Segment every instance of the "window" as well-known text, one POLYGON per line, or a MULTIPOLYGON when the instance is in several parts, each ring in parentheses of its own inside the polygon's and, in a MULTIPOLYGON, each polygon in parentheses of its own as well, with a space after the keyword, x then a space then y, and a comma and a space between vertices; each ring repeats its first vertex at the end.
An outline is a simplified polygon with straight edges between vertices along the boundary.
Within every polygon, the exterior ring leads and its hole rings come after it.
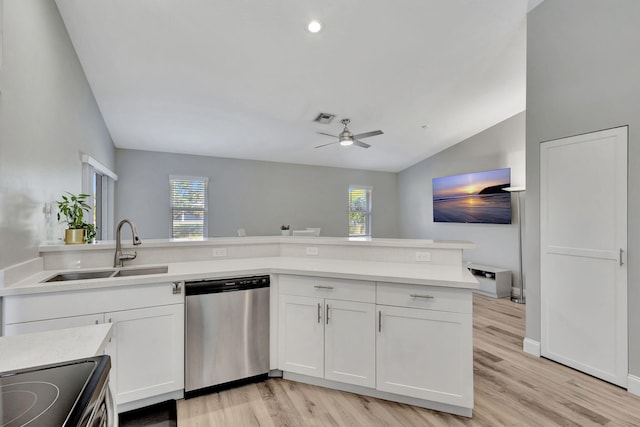
POLYGON ((371 236, 371 201, 372 187, 360 186, 349 186, 349 236, 371 236))
POLYGON ((171 215, 172 219, 171 226, 171 236, 175 239, 201 239, 208 236, 208 223, 207 219, 208 203, 208 177, 196 177, 170 176, 170 195, 171 215))
POLYGON ((96 230, 95 240, 113 240, 114 207, 115 181, 119 178, 116 174, 110 170, 105 166, 90 156, 82 155, 83 167, 83 176, 82 193, 89 194, 92 196, 87 200, 91 208, 88 218, 90 218, 96 230))

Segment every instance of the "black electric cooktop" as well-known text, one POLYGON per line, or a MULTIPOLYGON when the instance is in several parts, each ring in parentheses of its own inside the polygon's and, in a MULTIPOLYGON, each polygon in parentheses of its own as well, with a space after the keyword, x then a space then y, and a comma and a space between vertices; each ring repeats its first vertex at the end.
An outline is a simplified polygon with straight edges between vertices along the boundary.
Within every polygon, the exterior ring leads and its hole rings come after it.
POLYGON ((86 395, 94 392, 89 390, 96 377, 102 375, 103 365, 110 365, 107 355, 98 357, 27 369, 10 372, 0 373, 0 427, 14 427, 27 425, 31 427, 44 426, 69 426, 75 423, 74 419, 85 409, 81 407, 87 404, 86 395), (105 364, 103 358, 107 358, 105 364))

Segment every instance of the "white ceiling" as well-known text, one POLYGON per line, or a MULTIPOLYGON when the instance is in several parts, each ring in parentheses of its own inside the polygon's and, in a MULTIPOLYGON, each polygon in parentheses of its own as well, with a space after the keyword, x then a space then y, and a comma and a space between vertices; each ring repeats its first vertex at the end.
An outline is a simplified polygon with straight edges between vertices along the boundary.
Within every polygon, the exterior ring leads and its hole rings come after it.
POLYGON ((63 18, 116 147, 124 148, 398 172, 525 109, 526 16, 527 0, 146 0, 55 0, 63 18), (382 128, 384 135, 364 139, 372 148, 332 146, 313 148, 332 139, 315 132, 340 133, 340 118, 351 118, 350 130, 356 134, 382 128), (306 31, 306 23, 313 17, 325 23, 323 32, 313 35, 306 31), (312 121, 319 112, 337 114, 330 126, 312 121))

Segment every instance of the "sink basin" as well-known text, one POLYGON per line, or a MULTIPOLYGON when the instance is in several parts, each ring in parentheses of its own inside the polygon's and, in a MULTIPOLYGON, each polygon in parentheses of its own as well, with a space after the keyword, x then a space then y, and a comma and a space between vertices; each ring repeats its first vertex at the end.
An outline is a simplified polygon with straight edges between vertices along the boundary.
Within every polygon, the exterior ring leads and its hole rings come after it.
POLYGON ((75 280, 81 280, 101 278, 106 278, 110 277, 114 274, 115 270, 111 269, 113 270, 95 271, 69 272, 65 273, 61 273, 54 276, 44 281, 45 282, 55 282, 75 280))
POLYGON ((122 277, 142 275, 155 274, 163 274, 168 272, 168 266, 160 266, 156 267, 147 267, 139 268, 121 269, 116 272, 113 277, 122 277))
POLYGON ((83 280, 105 278, 122 277, 157 274, 163 274, 168 272, 168 266, 157 266, 155 267, 147 267, 115 269, 95 271, 83 271, 59 273, 43 281, 44 282, 59 282, 77 280, 83 280))

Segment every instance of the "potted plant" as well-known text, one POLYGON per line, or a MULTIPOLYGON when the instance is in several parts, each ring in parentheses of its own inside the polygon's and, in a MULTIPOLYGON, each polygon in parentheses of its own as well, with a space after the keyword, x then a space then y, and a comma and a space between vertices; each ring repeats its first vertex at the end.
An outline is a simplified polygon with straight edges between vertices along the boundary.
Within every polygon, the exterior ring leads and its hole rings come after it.
POLYGON ((282 225, 281 228, 281 234, 284 236, 288 236, 289 234, 290 225, 282 225))
POLYGON ((56 201, 59 211, 57 214, 58 221, 63 221, 67 223, 68 227, 65 231, 65 244, 79 244, 93 241, 96 235, 95 226, 84 221, 84 213, 89 212, 90 207, 85 200, 91 195, 81 193, 77 195, 67 192, 68 196, 62 195, 62 200, 56 201))

